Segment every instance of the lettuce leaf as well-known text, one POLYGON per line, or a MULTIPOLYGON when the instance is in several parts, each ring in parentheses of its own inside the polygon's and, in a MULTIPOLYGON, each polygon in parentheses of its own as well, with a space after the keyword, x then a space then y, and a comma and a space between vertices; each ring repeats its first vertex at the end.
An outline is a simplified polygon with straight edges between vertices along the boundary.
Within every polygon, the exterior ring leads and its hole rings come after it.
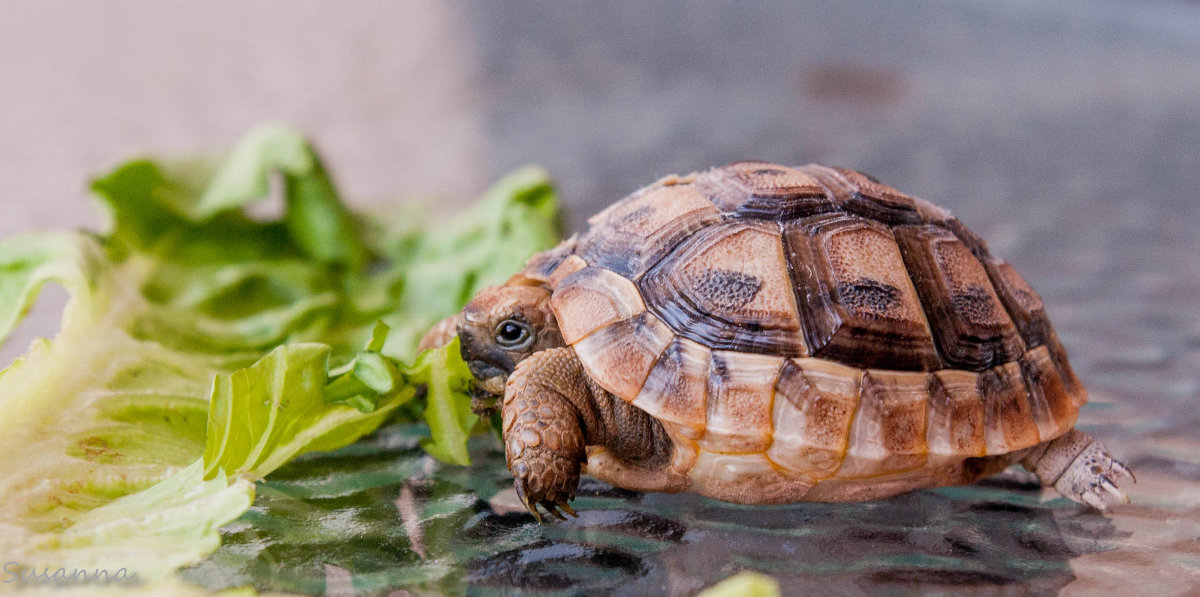
POLYGON ((466 396, 472 376, 459 352, 459 340, 456 336, 449 345, 441 350, 430 350, 423 353, 414 365, 405 372, 411 382, 426 386, 428 399, 424 419, 433 432, 432 438, 424 439, 419 443, 429 454, 442 461, 465 466, 471 464, 466 445, 470 434, 480 419, 470 410, 470 401, 458 400, 454 396, 466 396))
POLYGON ((559 238, 554 192, 539 169, 524 169, 498 183, 477 207, 449 222, 392 224, 351 212, 344 206, 314 149, 298 134, 276 126, 253 131, 223 159, 131 160, 91 185, 112 220, 109 232, 26 235, 0 241, 0 341, 14 329, 47 281, 63 285, 70 295, 57 337, 39 341, 0 374, 0 495, 0 553, 26 567, 129 568, 151 583, 215 550, 220 527, 242 514, 254 499, 254 482, 301 453, 343 447, 373 430, 390 416, 427 421, 430 436, 421 443, 429 453, 448 462, 467 463, 466 439, 477 426, 464 391, 469 377, 454 345, 416 357, 416 338, 432 323, 458 309, 482 285, 498 282, 519 269, 527 255, 550 246, 559 238), (282 192, 283 214, 263 221, 245 211, 251 203, 270 199, 273 186, 282 192))
POLYGON ((294 456, 313 449, 329 450, 350 443, 379 425, 390 410, 412 398, 416 391, 411 383, 401 386, 393 385, 368 397, 365 392, 357 395, 367 400, 386 398, 386 403, 364 411, 348 405, 332 404, 326 400, 329 347, 322 344, 292 344, 277 348, 253 366, 216 378, 211 396, 205 450, 203 456, 205 481, 230 473, 260 479, 294 456))

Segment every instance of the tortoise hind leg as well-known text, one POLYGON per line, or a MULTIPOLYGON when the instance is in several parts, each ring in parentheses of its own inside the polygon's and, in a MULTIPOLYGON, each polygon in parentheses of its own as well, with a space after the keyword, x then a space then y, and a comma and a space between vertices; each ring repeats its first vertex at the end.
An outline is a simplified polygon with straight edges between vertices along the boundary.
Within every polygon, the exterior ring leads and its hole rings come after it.
POLYGON ((1023 466, 1036 474, 1045 486, 1052 486, 1062 495, 1074 501, 1088 505, 1102 511, 1115 504, 1129 502, 1128 498, 1117 484, 1127 479, 1136 481, 1131 471, 1122 463, 1114 458, 1099 441, 1073 428, 1062 436, 1038 446, 1020 461, 1023 466))

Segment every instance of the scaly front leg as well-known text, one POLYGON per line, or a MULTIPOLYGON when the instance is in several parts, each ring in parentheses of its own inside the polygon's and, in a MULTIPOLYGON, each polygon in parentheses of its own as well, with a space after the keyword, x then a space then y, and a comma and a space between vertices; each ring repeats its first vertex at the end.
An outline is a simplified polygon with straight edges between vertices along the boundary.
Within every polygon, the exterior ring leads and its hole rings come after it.
POLYGON ((556 508, 574 516, 567 501, 574 498, 582 465, 587 460, 585 446, 603 446, 607 455, 618 460, 631 470, 641 471, 648 478, 658 479, 658 486, 667 487, 661 473, 671 457, 672 444, 662 425, 647 413, 604 390, 588 376, 572 348, 554 348, 537 352, 519 363, 507 382, 502 409, 502 426, 509 469, 514 474, 516 491, 528 509, 540 520, 539 504, 556 517, 563 518, 556 508))
POLYGON ((541 522, 537 505, 542 505, 551 515, 564 519, 556 508, 574 516, 573 510, 566 502, 574 498, 582 465, 586 458, 585 423, 578 407, 588 405, 590 394, 584 371, 570 348, 558 348, 537 353, 520 363, 508 380, 502 407, 502 427, 508 468, 513 473, 516 492, 526 507, 541 522))

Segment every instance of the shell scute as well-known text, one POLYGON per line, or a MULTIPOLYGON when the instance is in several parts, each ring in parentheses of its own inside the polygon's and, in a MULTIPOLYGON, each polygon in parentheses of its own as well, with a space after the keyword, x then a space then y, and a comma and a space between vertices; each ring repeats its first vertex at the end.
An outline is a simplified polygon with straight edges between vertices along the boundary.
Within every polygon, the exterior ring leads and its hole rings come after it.
POLYGON ((558 264, 549 274, 544 283, 551 288, 557 289, 566 277, 586 267, 587 263, 577 255, 571 254, 558 263, 558 264))
POLYGON ((698 186, 704 190, 714 205, 724 213, 741 217, 780 220, 836 210, 835 203, 817 179, 802 170, 759 161, 743 161, 707 172, 697 180, 698 186))
POLYGON ((1066 357, 1066 352, 1057 335, 1052 330, 1048 336, 1045 344, 1051 359, 1060 375, 1066 390, 1076 401, 1076 405, 1080 406, 1087 402, 1087 392, 1080 380, 1076 377, 1070 364, 1066 357))
POLYGON ((691 184, 662 184, 652 186, 617 203, 590 219, 591 231, 580 239, 577 252, 590 264, 607 268, 631 279, 637 279, 651 266, 695 232, 721 219, 721 214, 706 197, 691 184))
POLYGON ((792 270, 797 276, 797 291, 804 320, 807 344, 812 355, 863 368, 915 369, 933 370, 940 367, 932 336, 914 287, 905 269, 903 257, 889 229, 864 218, 843 214, 831 214, 795 221, 785 226, 785 238, 792 270))
POLYGON ((655 364, 633 404, 660 420, 673 424, 681 433, 694 440, 704 435, 706 420, 706 405, 708 393, 708 372, 712 350, 694 341, 677 336, 661 355, 655 364))
POLYGON ((851 426, 849 443, 846 457, 836 476, 840 478, 866 477, 918 468, 927 460, 926 427, 926 408, 930 373, 869 370, 864 375, 858 408, 851 426))
POLYGON ((912 197, 915 207, 923 222, 930 224, 946 226, 950 220, 954 219, 952 213, 948 210, 930 202, 917 197, 912 197))
POLYGON ((896 227, 894 232, 917 290, 942 358, 948 366, 972 370, 981 370, 1019 358, 1025 348, 1013 323, 996 293, 984 267, 967 246, 947 229, 929 225, 896 227))
POLYGON ((849 441, 850 427, 858 403, 863 373, 861 369, 843 366, 821 358, 789 359, 784 364, 775 388, 776 394, 773 409, 773 441, 766 454, 773 461, 788 470, 809 475, 816 479, 832 477, 841 465, 849 441))
POLYGON ((916 199, 876 180, 872 177, 857 171, 845 168, 830 168, 811 165, 804 168, 806 172, 812 173, 825 184, 833 195, 838 206, 847 212, 890 225, 922 223, 923 219, 919 211, 916 199))
POLYGON ((985 408, 985 440, 989 454, 1001 454, 1033 446, 1041 441, 1029 401, 1029 395, 1018 363, 1012 362, 979 373, 979 389, 985 408))
POLYGON ((698 443, 702 451, 729 453, 756 453, 765 451, 770 444, 772 435, 771 413, 775 387, 784 359, 772 356, 731 351, 713 351, 708 371, 707 406, 705 433, 698 443))
POLYGON ((564 339, 568 344, 574 344, 592 332, 618 321, 628 319, 644 311, 645 307, 640 294, 632 282, 609 270, 597 267, 584 267, 564 277, 551 296, 550 306, 555 315, 564 339))
POLYGON ((1057 437, 1071 428, 1079 409, 1080 401, 1069 392, 1060 372, 1046 346, 1040 346, 1027 352, 1020 362, 1022 373, 1028 389, 1030 403, 1033 417, 1038 429, 1039 436, 1044 438, 1057 437))
POLYGON ((1053 333, 1041 298, 1009 263, 992 259, 984 261, 985 266, 997 292, 998 296, 1002 302, 1026 345, 1031 348, 1046 344, 1049 336, 1053 333))
POLYGON ((984 263, 993 260, 985 241, 964 225, 961 221, 956 218, 951 217, 940 224, 950 231, 969 248, 973 255, 984 263))
POLYGON ((931 454, 954 457, 980 457, 988 454, 985 439, 985 409, 979 389, 979 375, 974 372, 958 370, 943 370, 934 373, 931 383, 927 417, 927 433, 926 440, 931 454))
POLYGON ((574 344, 575 351, 589 376, 606 390, 627 401, 634 401, 655 363, 674 336, 669 328, 650 312, 643 312, 635 317, 615 322, 590 334, 574 344))
POLYGON ((806 355, 801 333, 792 280, 789 276, 780 235, 777 228, 753 222, 732 222, 707 229, 691 239, 649 271, 638 283, 648 306, 678 333, 713 348, 790 356, 806 355))
POLYGON ((551 249, 536 254, 529 259, 523 272, 519 275, 534 281, 548 284, 554 287, 555 283, 550 281, 555 271, 559 269, 565 260, 573 257, 577 244, 577 237, 573 236, 551 249))

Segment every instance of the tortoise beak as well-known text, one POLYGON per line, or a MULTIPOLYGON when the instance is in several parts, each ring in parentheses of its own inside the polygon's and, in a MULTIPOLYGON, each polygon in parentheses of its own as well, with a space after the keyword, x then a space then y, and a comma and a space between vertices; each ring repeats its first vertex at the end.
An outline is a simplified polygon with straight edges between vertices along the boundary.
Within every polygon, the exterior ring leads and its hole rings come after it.
POLYGON ((496 366, 480 361, 472 361, 467 363, 475 379, 470 391, 472 411, 481 416, 488 416, 496 410, 500 399, 504 394, 508 374, 496 366))
POLYGON ((481 361, 470 361, 468 366, 476 380, 475 384, 477 388, 490 394, 503 396, 508 375, 507 372, 489 363, 481 361))
POLYGON ((485 391, 494 395, 503 395, 505 384, 509 375, 515 367, 511 356, 504 352, 490 347, 478 340, 477 335, 481 333, 471 326, 463 326, 460 330, 460 335, 462 342, 460 349, 461 354, 476 381, 476 386, 485 391))

